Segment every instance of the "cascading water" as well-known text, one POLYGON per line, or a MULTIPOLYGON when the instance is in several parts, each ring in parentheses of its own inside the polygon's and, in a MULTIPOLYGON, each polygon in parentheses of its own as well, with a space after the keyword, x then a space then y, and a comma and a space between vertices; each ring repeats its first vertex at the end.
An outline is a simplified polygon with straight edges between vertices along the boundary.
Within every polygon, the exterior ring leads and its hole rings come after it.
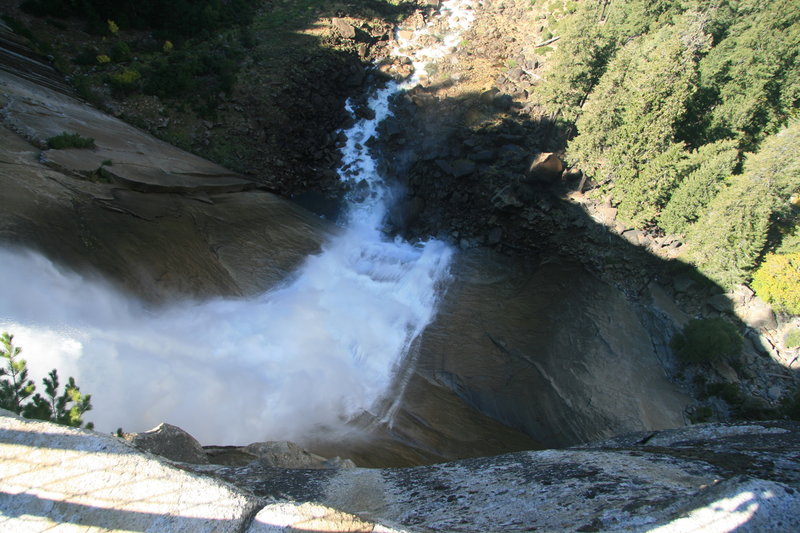
POLYGON ((452 251, 444 242, 433 240, 415 244, 387 238, 381 229, 390 196, 367 146, 379 123, 388 115, 390 95, 416 84, 427 60, 443 56, 459 41, 458 33, 472 20, 467 1, 448 1, 443 6, 444 24, 453 30, 433 47, 414 46, 415 40, 429 32, 429 27, 418 29, 410 41, 400 43, 396 53, 411 56, 418 73, 402 85, 391 83, 374 94, 369 103, 375 118, 357 121, 346 133, 341 178, 359 185, 350 199, 344 231, 308 260, 285 286, 250 300, 216 300, 151 312, 102 283, 60 270, 41 255, 0 250, 4 284, 0 308, 0 330, 13 332, 37 381, 55 366, 63 377, 74 376, 84 391, 92 393, 95 409, 87 416, 99 430, 110 431, 120 426, 129 431, 143 431, 163 420, 181 426, 203 442, 233 444, 269 439, 301 439, 317 429, 335 427, 367 410, 376 410, 382 395, 386 394, 412 344, 434 316, 437 300, 445 282, 452 251))

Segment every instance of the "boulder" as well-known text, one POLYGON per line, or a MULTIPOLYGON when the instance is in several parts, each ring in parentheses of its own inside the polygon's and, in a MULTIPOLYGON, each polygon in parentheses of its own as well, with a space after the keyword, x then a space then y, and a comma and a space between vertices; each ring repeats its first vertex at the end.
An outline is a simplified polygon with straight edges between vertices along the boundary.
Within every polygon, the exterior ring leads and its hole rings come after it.
POLYGON ((333 18, 331 24, 333 28, 342 38, 349 39, 354 39, 356 36, 356 29, 346 20, 342 18, 333 18))
POLYGON ((327 469, 332 468, 351 468, 356 465, 350 460, 337 457, 330 459, 311 453, 295 443, 287 441, 256 442, 246 446, 206 446, 204 450, 212 464, 228 466, 245 466, 255 461, 265 466, 276 468, 327 469))
POLYGON ((553 153, 546 152, 540 154, 534 158, 529 167, 527 172, 528 176, 534 179, 545 181, 555 181, 559 179, 564 169, 563 164, 559 157, 553 153))
POLYGON ((769 305, 760 298, 756 296, 750 299, 747 303, 737 307, 735 311, 736 315, 747 325, 752 328, 759 329, 774 329, 778 326, 774 313, 769 305))
POLYGON ((630 229, 622 233, 622 237, 632 244, 636 246, 643 244, 645 241, 645 235, 642 231, 634 229, 630 229))
POLYGON ((198 464, 208 464, 209 460, 202 447, 196 439, 180 428, 163 422, 155 428, 143 433, 129 435, 125 438, 138 448, 172 460, 198 464))
POLYGON ((492 204, 498 209, 503 210, 514 210, 523 207, 524 203, 519 198, 514 189, 510 184, 498 190, 491 199, 492 204))
POLYGON ((717 311, 721 313, 728 313, 733 311, 733 303, 727 294, 717 294, 707 298, 707 304, 717 311))
POLYGON ((613 224, 615 220, 617 215, 618 209, 609 205, 601 205, 597 206, 595 219, 605 225, 609 225, 613 224))
POLYGON ((458 159, 450 162, 451 172, 454 177, 459 178, 467 176, 471 174, 475 171, 476 166, 474 162, 470 160, 466 159, 458 159))

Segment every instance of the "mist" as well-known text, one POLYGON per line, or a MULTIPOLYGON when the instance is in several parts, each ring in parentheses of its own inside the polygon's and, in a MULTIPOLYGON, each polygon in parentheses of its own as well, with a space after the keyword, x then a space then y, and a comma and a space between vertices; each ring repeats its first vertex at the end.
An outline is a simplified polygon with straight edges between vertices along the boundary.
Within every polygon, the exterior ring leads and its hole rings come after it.
POLYGON ((43 256, 30 252, 0 250, 0 270, 5 281, 0 307, 0 329, 13 333, 40 391, 42 379, 50 369, 57 368, 63 381, 73 375, 84 393, 91 393, 94 409, 85 416, 101 431, 145 431, 164 421, 180 426, 206 444, 244 444, 261 440, 300 440, 324 428, 336 427, 362 412, 371 410, 388 387, 409 345, 432 317, 439 280, 444 279, 450 254, 440 242, 416 247, 406 243, 376 242, 366 248, 352 245, 359 236, 349 233, 331 244, 322 254, 309 258, 292 283, 254 299, 180 303, 154 312, 102 282, 60 269, 43 256))

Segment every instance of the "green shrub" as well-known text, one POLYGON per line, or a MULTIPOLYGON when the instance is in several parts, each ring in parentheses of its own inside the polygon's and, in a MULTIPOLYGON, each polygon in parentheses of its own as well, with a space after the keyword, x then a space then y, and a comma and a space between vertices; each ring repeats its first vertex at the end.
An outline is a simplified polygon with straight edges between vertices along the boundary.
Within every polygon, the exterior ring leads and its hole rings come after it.
POLYGON ((689 416, 690 420, 693 424, 706 422, 710 420, 713 415, 713 409, 709 406, 698 406, 689 416))
POLYGON ((49 148, 54 149, 61 149, 74 148, 89 149, 95 147, 95 143, 93 138, 86 138, 77 133, 72 133, 62 132, 61 134, 48 138, 46 142, 49 148))
POLYGON ((784 343, 787 348, 793 348, 800 347, 800 328, 794 328, 785 335, 784 343))
POLYGON ((782 403, 781 408, 782 414, 790 419, 800 421, 800 392, 798 392, 793 396, 785 399, 782 403))
MULTIPOLYGON (((5 359, 5 367, 0 368, 0 406, 24 417, 48 421, 73 427, 84 427, 83 414, 92 409, 90 395, 81 393, 73 378, 69 378, 63 392, 59 394, 59 380, 57 372, 54 368, 43 381, 45 388, 45 397, 35 392, 35 383, 28 378, 28 371, 26 361, 18 357, 22 349, 13 345, 13 335, 4 332, 0 337, 0 358, 5 359)), ((93 423, 88 423, 84 426, 88 429, 93 429, 93 423)))
POLYGON ((671 346, 682 361, 689 363, 701 363, 738 355, 741 351, 743 340, 736 328, 732 324, 721 318, 714 318, 710 319, 696 319, 689 322, 681 333, 676 334, 672 339, 671 346))
POLYGON ((800 252, 786 254, 768 254, 753 276, 752 286, 760 298, 793 315, 800 315, 800 252))
POLYGON ((130 48, 128 44, 123 41, 117 41, 112 47, 109 55, 112 60, 117 63, 130 61, 132 58, 132 53, 130 48))
POLYGON ((121 71, 115 72, 109 75, 109 82, 112 88, 119 93, 126 94, 131 92, 137 89, 141 79, 141 75, 138 70, 127 68, 121 71))

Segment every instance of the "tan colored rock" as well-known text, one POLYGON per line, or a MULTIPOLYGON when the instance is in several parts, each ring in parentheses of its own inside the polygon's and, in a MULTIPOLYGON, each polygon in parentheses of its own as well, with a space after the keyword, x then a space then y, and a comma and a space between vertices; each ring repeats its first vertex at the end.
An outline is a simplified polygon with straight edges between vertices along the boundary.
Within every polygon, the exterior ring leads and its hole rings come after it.
POLYGON ((735 313, 744 323, 753 328, 757 329, 761 328, 770 329, 775 329, 777 326, 777 321, 771 307, 759 297, 755 296, 745 303, 735 309, 735 313))
POLYGON ((161 301, 179 294, 191 297, 254 294, 274 285, 318 248, 330 234, 325 223, 300 207, 262 190, 232 192, 252 187, 252 183, 221 167, 165 143, 68 96, 0 71, 0 102, 4 102, 0 135, 0 182, 5 206, 0 214, 0 243, 33 248, 75 270, 99 271, 148 301, 161 301), (47 165, 39 161, 44 140, 65 130, 95 139, 96 150, 50 150, 45 153, 47 165), (84 178, 102 167, 107 182, 90 181, 84 178))
POLYGON ((333 28, 338 32, 340 36, 346 39, 354 39, 356 36, 356 31, 354 27, 346 20, 341 18, 332 18, 332 24, 333 28))
POLYGON ((353 467, 352 461, 332 460, 311 453, 295 443, 287 441, 257 442, 244 447, 245 451, 255 456, 259 461, 268 466, 283 468, 329 468, 335 465, 342 467, 353 467))
MULTIPOLYGON (((574 263, 550 263, 534 268, 478 250, 460 254, 451 269, 455 281, 443 298, 439 314, 422 335, 417 371, 431 382, 451 390, 476 410, 523 431, 546 446, 562 446, 608 436, 618 432, 675 427, 683 424, 683 413, 689 399, 664 377, 664 369, 654 350, 654 342, 641 317, 642 310, 631 305, 621 292, 593 277, 574 263)), ((408 394, 401 409, 409 409, 412 421, 436 416, 420 396, 408 394)))
POLYGON ((352 468, 356 465, 350 460, 336 457, 330 459, 309 452, 297 444, 289 441, 270 441, 254 443, 244 447, 228 446, 207 446, 203 449, 212 463, 217 465, 238 466, 243 466, 255 461, 267 467, 284 468, 318 469, 339 468, 352 468))
POLYGON ((528 171, 528 175, 533 178, 541 180, 552 181, 559 179, 564 169, 563 164, 557 154, 544 152, 535 157, 530 165, 528 171))
POLYGON ((612 225, 616 219, 618 209, 613 207, 610 205, 601 205, 596 207, 596 217, 592 217, 605 225, 612 225))

